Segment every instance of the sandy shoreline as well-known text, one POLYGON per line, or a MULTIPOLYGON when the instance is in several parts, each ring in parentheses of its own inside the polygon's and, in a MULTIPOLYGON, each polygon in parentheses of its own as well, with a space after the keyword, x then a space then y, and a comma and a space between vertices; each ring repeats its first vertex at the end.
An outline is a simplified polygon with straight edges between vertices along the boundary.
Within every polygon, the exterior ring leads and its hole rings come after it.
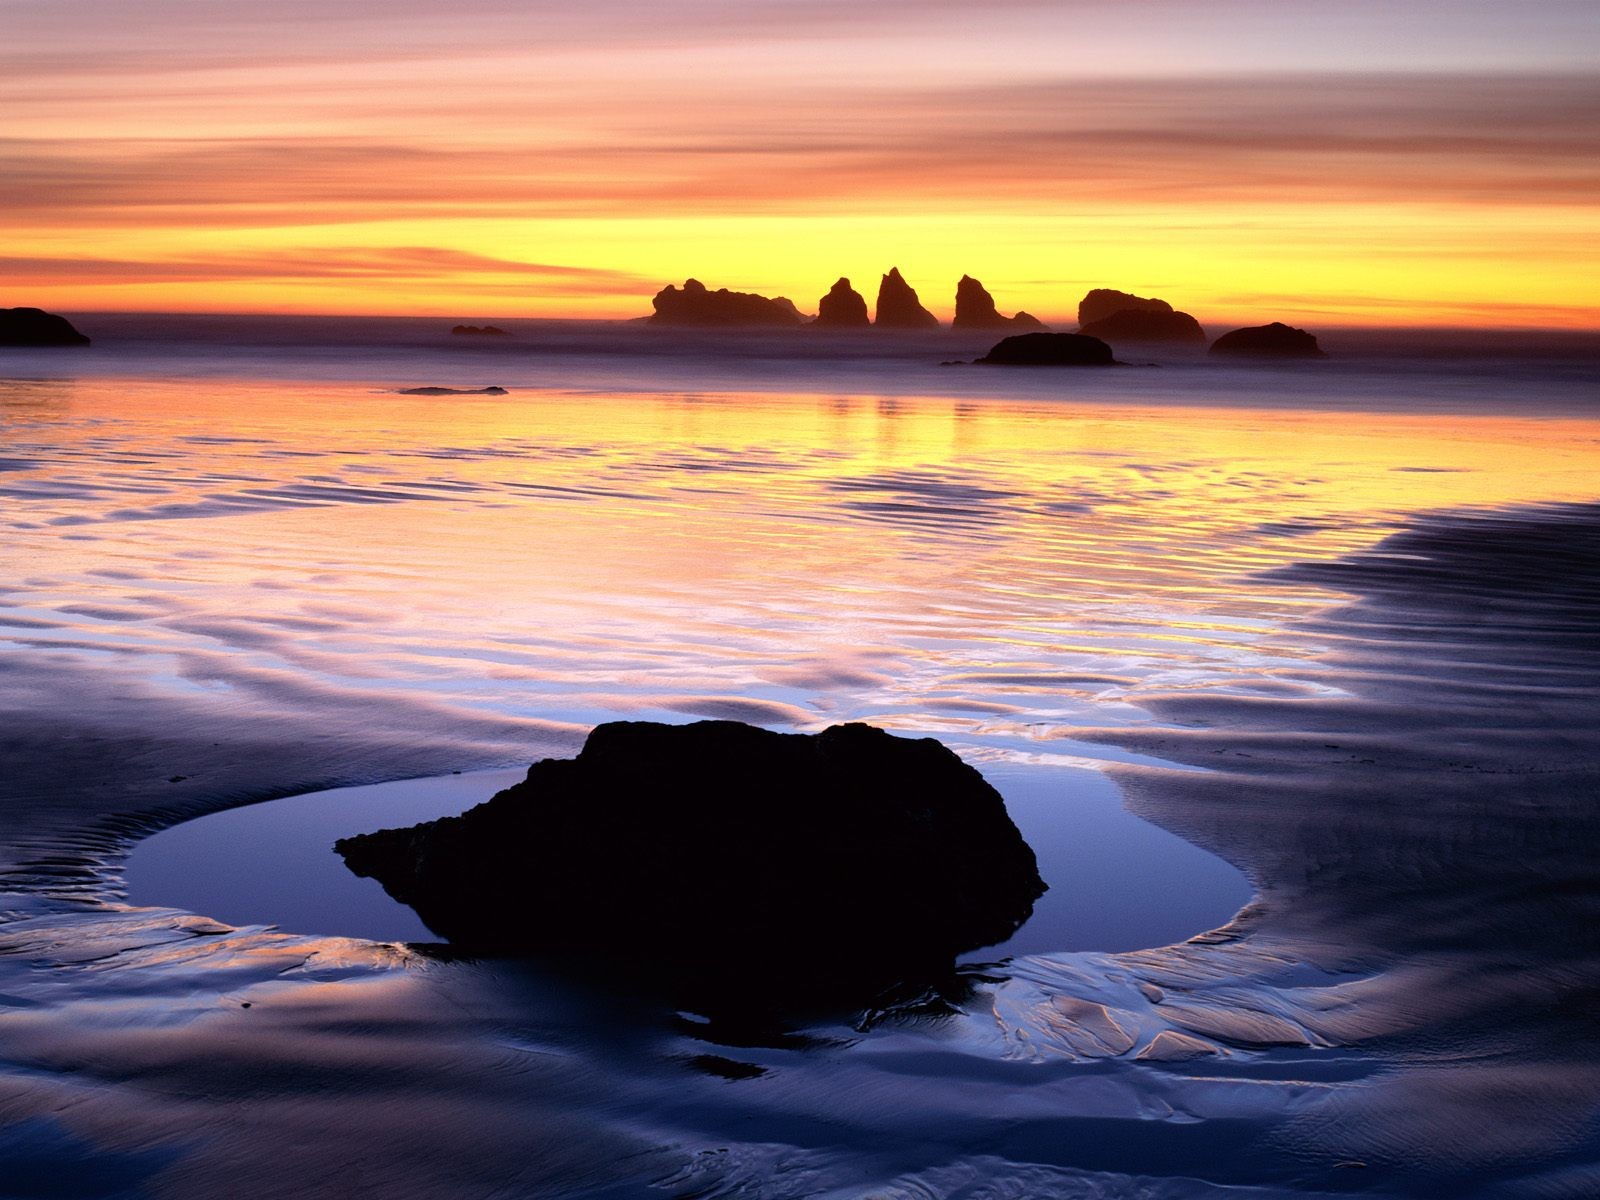
MULTIPOLYGON (((0 1156, 14 1191, 42 1196, 867 1194, 1258 1195, 1583 1196, 1593 1191, 1590 881, 1596 515, 1592 495, 1595 422, 1525 418, 1493 405, 1468 416, 1292 411, 990 398, 648 395, 415 398, 349 386, 85 380, 0 387, 6 576, 0 590, 0 1156), (318 788, 503 766, 573 751, 592 722, 632 714, 678 720, 713 714, 799 728, 858 718, 942 739, 998 771, 1113 770, 1134 811, 1243 868, 1262 897, 1230 930, 1162 950, 1021 957, 950 1017, 826 1025, 737 1045, 689 1020, 505 964, 476 964, 121 903, 121 856, 142 834, 200 812, 318 788)), ((1573 411, 1582 399, 1559 373, 1530 389, 1550 411, 1573 411)), ((1333 373, 1318 381, 1360 405, 1370 382, 1333 373)))
MULTIPOLYGON (((914 1176, 936 1190, 974 1171, 1057 1192, 1144 1176, 1155 1195, 1209 1195, 1213 1186, 1262 1187, 1264 1194, 1579 1195, 1594 1181, 1592 1119, 1600 1103, 1600 1049, 1583 998, 1600 985, 1592 860, 1600 770, 1595 734, 1593 598, 1600 590, 1600 510, 1573 505, 1511 513, 1431 516, 1369 553, 1288 573, 1357 595, 1307 627, 1340 647, 1306 672, 1343 695, 1324 700, 1173 698, 1156 706, 1171 726, 1097 735, 1207 771, 1120 770, 1137 811, 1247 867, 1263 898, 1226 934, 1162 951, 1022 960, 991 997, 941 1028, 891 1027, 841 1051, 708 1047, 642 1013, 620 1014, 591 1042, 593 1014, 513 968, 421 963, 387 948, 218 927, 160 910, 124 913, 43 898, 81 894, 84 874, 142 824, 227 801, 216 788, 132 814, 138 782, 110 774, 110 760, 135 743, 96 742, 116 801, 81 794, 67 773, 13 788, 7 811, 29 817, 9 843, 20 919, 0 928, 6 996, 4 1112, 19 1150, 58 1163, 64 1147, 130 1189, 143 1180, 167 1195, 203 1195, 226 1177, 248 1195, 291 1195, 309 1176, 407 1196, 534 1186, 543 1194, 628 1194, 653 1181, 675 1189, 760 1179, 762 1195, 804 1194, 823 1181, 914 1176), (739 1143, 709 1158, 690 1149, 731 1117, 716 1093, 682 1082, 697 1053, 772 1073, 743 1083, 739 1143), (940 1128, 952 1166, 916 1162, 934 1116, 919 1102, 888 1127, 870 1109, 914 1082, 919 1093, 961 1097, 961 1125, 940 1128), (317 1134, 330 1104, 339 1112, 337 1145, 317 1134), (298 1182, 282 1179, 278 1158, 293 1144, 298 1182), (817 1122, 820 1090, 834 1097, 825 1136, 817 1122)), ((260 732, 253 746, 224 741, 212 758, 323 780, 377 759, 423 768, 429 748, 379 744, 293 756, 260 732)), ((132 760, 153 774, 194 756, 195 741, 147 739, 132 760)))

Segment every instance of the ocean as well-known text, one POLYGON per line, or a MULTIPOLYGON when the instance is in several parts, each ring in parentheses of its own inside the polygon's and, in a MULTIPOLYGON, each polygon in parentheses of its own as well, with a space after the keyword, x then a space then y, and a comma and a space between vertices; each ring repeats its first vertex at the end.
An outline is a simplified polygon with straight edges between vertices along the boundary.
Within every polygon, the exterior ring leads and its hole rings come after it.
POLYGON ((1591 1007, 1600 990, 1600 876, 1591 865, 1599 798, 1600 348, 1593 337, 1329 332, 1327 362, 1219 365, 1195 355, 1126 349, 1117 369, 1013 370, 967 365, 992 337, 681 333, 633 323, 502 322, 507 339, 452 338, 447 321, 86 314, 84 350, 0 351, 0 1194, 26 1196, 1582 1196, 1600 1193, 1600 1048, 1591 1007), (806 732, 849 720, 941 740, 997 782, 1052 887, 1016 940, 981 954, 959 1003, 838 1018, 733 1041, 696 1017, 532 963, 466 960, 411 948, 417 932, 381 895, 346 901, 330 839, 435 803, 459 810, 477 777, 573 753, 596 722, 713 717, 806 732))

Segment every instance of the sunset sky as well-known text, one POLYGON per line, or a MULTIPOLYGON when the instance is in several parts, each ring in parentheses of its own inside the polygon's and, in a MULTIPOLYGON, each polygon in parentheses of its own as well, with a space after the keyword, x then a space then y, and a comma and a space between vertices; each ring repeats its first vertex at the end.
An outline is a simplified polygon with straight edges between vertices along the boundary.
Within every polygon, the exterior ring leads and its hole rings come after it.
POLYGON ((693 274, 709 284, 790 296, 807 312, 841 273, 869 294, 892 264, 946 317, 961 273, 982 277, 1004 308, 1066 318, 1089 286, 1159 294, 1208 321, 1600 327, 1600 13, 1596 0, 986 0, 677 0, 431 0, 271 0, 0 0, 0 304, 95 310, 387 313, 473 317, 641 315, 658 287, 693 274))

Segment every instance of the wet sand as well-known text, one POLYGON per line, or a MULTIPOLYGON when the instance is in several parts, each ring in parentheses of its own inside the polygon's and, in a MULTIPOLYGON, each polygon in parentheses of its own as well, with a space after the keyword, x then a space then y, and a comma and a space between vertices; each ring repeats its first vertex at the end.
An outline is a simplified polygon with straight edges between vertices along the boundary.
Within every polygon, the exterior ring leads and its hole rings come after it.
POLYGON ((261 446, 162 455, 173 435, 153 416, 141 428, 90 389, 35 439, 53 458, 13 477, 31 496, 4 588, 6 634, 0 988, 0 1153, 13 1190, 40 1195, 1240 1195, 1586 1196, 1598 1187, 1594 834, 1600 511, 1580 502, 1594 424, 1379 421, 1357 436, 1331 421, 1196 411, 1072 427, 1028 404, 952 422, 943 402, 852 403, 840 418, 874 417, 870 464, 857 436, 818 437, 808 407, 763 404, 763 434, 735 447, 702 404, 665 404, 635 443, 545 435, 576 426, 559 402, 539 418, 470 409, 450 459, 462 502, 426 501, 395 474, 438 437, 420 410, 385 411, 382 454, 346 430, 301 437, 318 479, 280 476, 272 429, 229 429, 261 446), (120 857, 138 834, 232 804, 349 783, 509 764, 573 749, 596 711, 622 711, 727 711, 798 725, 855 715, 942 735, 978 761, 1099 761, 1137 812, 1243 868, 1260 896, 1231 926, 1188 943, 1133 953, 1032 954, 997 970, 954 1014, 829 1023, 746 1045, 678 1016, 527 967, 423 958, 405 948, 247 927, 119 902, 120 857), (393 509, 324 496, 320 510, 214 514, 293 487, 408 491, 393 509), (698 527, 650 479, 662 419, 680 422, 672 487, 693 478, 698 527), (582 521, 507 506, 513 483, 590 490, 582 521), (465 562, 498 545, 517 566, 482 582, 448 576, 450 538, 465 562), (513 437, 545 457, 537 477, 490 478, 513 437), (105 515, 138 504, 212 506, 196 521, 105 515), (542 588, 536 568, 575 575, 593 614, 542 588), (421 562, 390 555, 377 512, 398 513, 421 562), (682 543, 652 559, 639 549, 671 528, 682 543), (804 482, 782 467, 810 445, 804 482))

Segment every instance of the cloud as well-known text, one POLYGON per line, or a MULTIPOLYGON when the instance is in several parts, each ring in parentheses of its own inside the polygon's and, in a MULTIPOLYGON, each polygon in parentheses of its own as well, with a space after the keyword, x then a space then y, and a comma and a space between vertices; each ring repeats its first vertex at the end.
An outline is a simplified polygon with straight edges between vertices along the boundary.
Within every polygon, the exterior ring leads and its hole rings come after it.
POLYGON ((651 281, 627 272, 510 260, 433 247, 301 247, 281 251, 210 255, 192 258, 139 260, 91 257, 37 257, 0 255, 0 278, 16 284, 48 284, 66 281, 89 284, 178 283, 243 280, 309 282, 325 281, 372 282, 510 278, 521 287, 536 283, 545 294, 607 296, 650 288, 651 281))
POLYGON ((874 98, 870 118, 806 111, 781 91, 731 108, 695 91, 642 106, 600 106, 574 120, 584 136, 558 137, 528 114, 529 140, 473 141, 467 116, 460 141, 309 137, 106 139, 61 137, 0 140, 0 207, 12 227, 302 225, 407 218, 693 215, 714 212, 804 213, 874 204, 909 213, 944 205, 998 209, 1065 204, 1370 202, 1600 204, 1600 80, 1588 75, 1333 75, 1251 79, 1125 80, 885 91, 874 98))

